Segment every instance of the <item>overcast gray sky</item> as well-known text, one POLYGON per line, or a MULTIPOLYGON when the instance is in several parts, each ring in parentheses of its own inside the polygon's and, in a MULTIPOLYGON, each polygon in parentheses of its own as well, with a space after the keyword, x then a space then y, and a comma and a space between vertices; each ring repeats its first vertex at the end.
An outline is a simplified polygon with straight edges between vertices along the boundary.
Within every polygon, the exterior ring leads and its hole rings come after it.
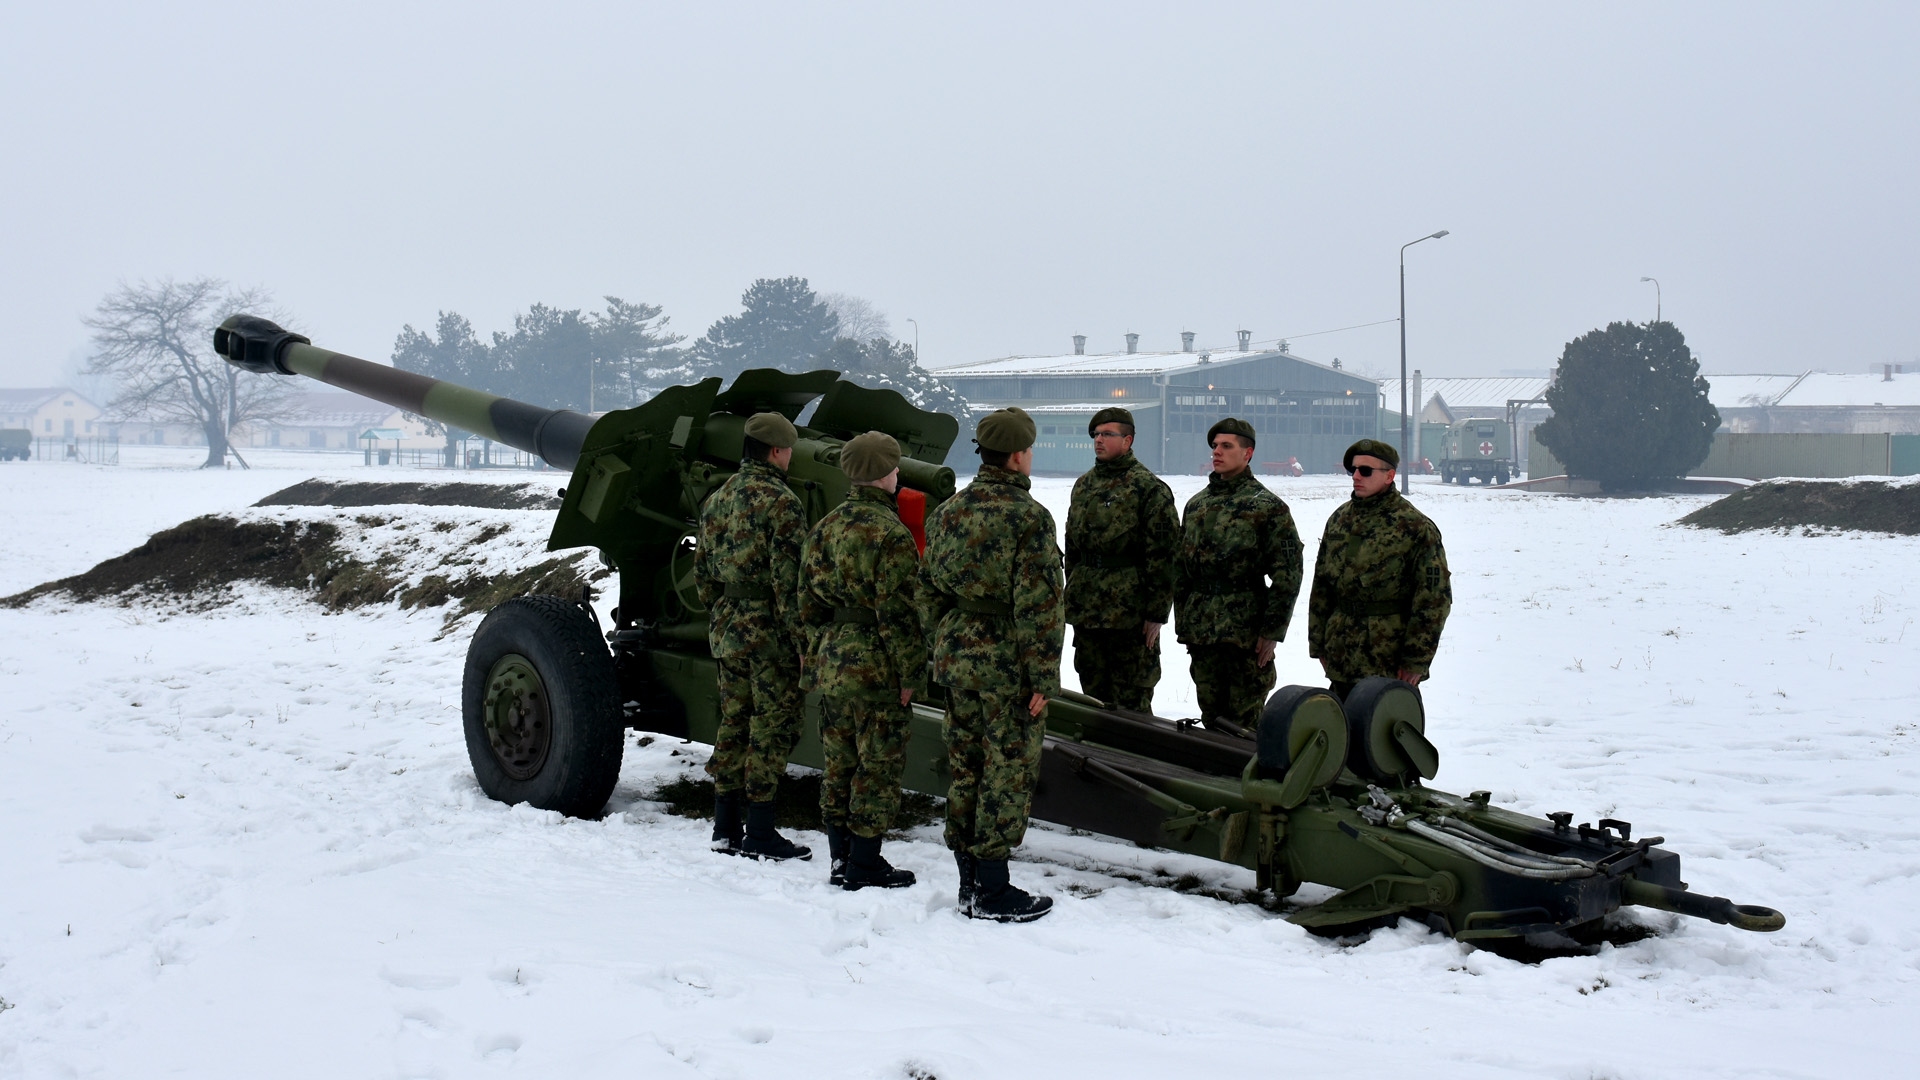
POLYGON ((87 342, 80 318, 119 281, 209 275, 272 288, 320 345, 384 361, 399 329, 457 309, 487 333, 533 302, 596 308, 603 293, 664 305, 677 330, 696 337, 758 276, 806 275, 818 289, 868 297, 909 341, 916 318, 929 366, 1069 350, 1072 333, 1108 350, 1136 330, 1144 348, 1176 348, 1183 328, 1206 344, 1293 335, 1296 352, 1382 374, 1398 365, 1394 326, 1298 337, 1396 315, 1398 246, 1442 227, 1453 233, 1407 252, 1411 364, 1436 377, 1549 367, 1567 339, 1610 321, 1651 319, 1659 277, 1666 308, 1710 371, 1848 370, 1920 359, 1914 300, 1919 284, 1920 4, 834 4, 175 3, 14 4, 0 18, 0 223, 0 385, 48 384, 87 342))

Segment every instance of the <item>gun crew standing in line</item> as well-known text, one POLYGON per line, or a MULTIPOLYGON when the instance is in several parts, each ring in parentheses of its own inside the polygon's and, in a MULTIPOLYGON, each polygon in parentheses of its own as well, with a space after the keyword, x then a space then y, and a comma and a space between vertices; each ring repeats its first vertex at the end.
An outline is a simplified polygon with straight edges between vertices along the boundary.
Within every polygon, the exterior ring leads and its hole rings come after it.
POLYGON ((1427 677, 1451 604, 1450 578, 1439 528, 1394 489, 1398 450, 1383 442, 1363 438, 1347 450, 1342 461, 1352 478, 1352 497, 1329 516, 1317 555, 1309 604, 1309 656, 1319 658, 1334 693, 1344 700, 1361 679, 1376 676, 1394 677, 1415 686, 1427 677))
POLYGON ((1284 637, 1302 581, 1302 545, 1288 507, 1253 476, 1250 466, 1255 444, 1255 429, 1245 421, 1225 417, 1207 432, 1213 468, 1206 488, 1192 497, 1185 507, 1176 572, 1175 600, 1178 637, 1188 648, 1202 719, 1210 724, 1222 718, 1245 734, 1256 730, 1263 703, 1275 684, 1274 649, 1284 637))
POLYGON ((773 829, 777 785, 801 733, 803 704, 800 686, 798 571, 801 547, 807 531, 804 508, 784 480, 798 434, 787 416, 765 411, 747 420, 740 468, 703 504, 695 566, 698 593, 710 614, 709 645, 717 665, 721 717, 707 770, 715 782, 714 850, 777 860, 811 857, 809 848, 791 843, 773 829), (743 828, 741 809, 743 793, 748 805, 743 828))
POLYGON ((1009 407, 981 419, 975 439, 983 463, 972 483, 928 515, 922 577, 924 618, 932 633, 935 682, 950 689, 945 733, 951 778, 947 804, 946 840, 960 872, 959 907, 969 917, 1020 923, 1041 917, 1052 907, 1052 898, 1032 896, 1009 883, 1007 857, 1024 837, 1045 734, 1042 714, 1048 696, 1057 693, 1064 629, 1061 563, 1053 517, 1029 493, 1036 425, 1024 410, 1009 407))
POLYGON ((893 437, 872 430, 845 443, 839 465, 853 486, 846 500, 822 518, 807 539, 801 559, 801 616, 810 636, 805 688, 822 692, 820 736, 824 761, 821 813, 831 858, 830 882, 851 890, 872 886, 895 888, 915 884, 913 873, 892 867, 881 855, 882 841, 899 810, 911 698, 925 691, 927 652, 917 605, 919 557, 913 537, 899 517, 896 505, 901 449, 893 437))
POLYGON ((1179 542, 1180 526, 1171 489, 1133 456, 1134 418, 1126 408, 1110 407, 1096 413, 1089 424, 1096 464, 1074 484, 1066 527, 1066 620, 1074 627, 1075 663, 1083 692, 1122 709, 1150 714, 1154 687, 1161 676, 1158 639, 1173 601, 1174 559, 1179 542))

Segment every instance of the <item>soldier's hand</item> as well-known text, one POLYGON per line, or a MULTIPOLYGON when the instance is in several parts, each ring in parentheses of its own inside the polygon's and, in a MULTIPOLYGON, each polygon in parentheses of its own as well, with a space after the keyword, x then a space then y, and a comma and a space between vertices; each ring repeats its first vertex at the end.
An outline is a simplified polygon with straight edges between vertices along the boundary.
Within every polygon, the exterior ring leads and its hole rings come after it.
POLYGON ((1263 667, 1272 661, 1276 647, 1276 641, 1263 638, 1259 640, 1256 649, 1257 666, 1263 667))
POLYGON ((913 693, 911 688, 902 688, 900 695, 900 703, 903 708, 910 704, 913 693))
POLYGON ((1423 677, 1419 674, 1405 670, 1397 672, 1396 678, 1412 686, 1417 686, 1423 677))
POLYGON ((1144 623, 1145 646, 1149 649, 1154 648, 1163 624, 1148 621, 1144 623))
POLYGON ((1032 696, 1028 707, 1030 716, 1034 717, 1038 717, 1047 704, 1047 696, 1035 692, 1032 696))

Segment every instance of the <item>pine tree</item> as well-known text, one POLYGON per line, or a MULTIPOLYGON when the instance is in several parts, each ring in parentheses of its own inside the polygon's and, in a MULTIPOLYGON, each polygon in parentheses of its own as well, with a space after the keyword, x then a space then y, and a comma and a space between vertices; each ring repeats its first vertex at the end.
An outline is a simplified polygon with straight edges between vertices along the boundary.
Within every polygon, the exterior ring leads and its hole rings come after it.
MULTIPOLYGON (((457 312, 441 311, 437 315, 436 334, 430 335, 405 324, 397 337, 391 359, 396 368, 486 391, 496 381, 490 369, 488 346, 477 338, 470 322, 457 312)), ((429 433, 443 436, 445 462, 448 467, 458 466, 458 443, 467 433, 430 418, 407 413, 409 417, 421 421, 429 433)))
POLYGON ((794 373, 818 368, 816 361, 833 344, 839 333, 839 319, 815 294, 804 277, 756 280, 742 295, 742 313, 718 319, 690 349, 695 376, 719 375, 728 379, 746 369, 773 368, 794 373))
MULTIPOLYGON (((879 336, 860 341, 840 335, 841 323, 831 304, 816 295, 805 278, 759 279, 742 294, 743 313, 718 320, 689 350, 687 368, 673 373, 685 381, 717 375, 729 379, 749 368, 773 368, 793 373, 822 369, 838 370, 860 385, 893 389, 921 409, 952 414, 969 424, 968 404, 963 397, 919 366, 912 346, 879 336)), ((833 302, 849 310, 861 310, 863 320, 885 321, 869 304, 836 294, 833 302)))
POLYGON ((1598 480, 1607 491, 1644 489, 1678 477, 1705 460, 1721 418, 1708 397, 1709 387, 1679 330, 1668 321, 1641 324, 1617 322, 1568 342, 1546 396, 1554 414, 1536 429, 1541 442, 1577 477, 1598 480))

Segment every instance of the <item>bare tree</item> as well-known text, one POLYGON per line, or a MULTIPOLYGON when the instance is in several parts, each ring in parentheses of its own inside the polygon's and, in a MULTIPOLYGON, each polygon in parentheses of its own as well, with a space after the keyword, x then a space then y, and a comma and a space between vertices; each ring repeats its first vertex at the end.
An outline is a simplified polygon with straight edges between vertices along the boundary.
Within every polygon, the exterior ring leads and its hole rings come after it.
POLYGON ((844 293, 821 294, 818 300, 839 318, 839 335, 866 344, 876 339, 893 339, 889 318, 868 300, 844 293))
POLYGON ((222 465, 229 451, 229 432, 247 422, 273 419, 285 414, 291 390, 284 379, 244 377, 212 351, 212 329, 232 313, 264 314, 286 324, 286 316, 271 309, 271 295, 261 287, 234 289, 218 278, 183 280, 164 278, 155 283, 122 284, 82 320, 93 332, 93 352, 86 373, 112 376, 119 388, 108 407, 115 415, 198 425, 204 433, 209 451, 203 467, 222 465))

